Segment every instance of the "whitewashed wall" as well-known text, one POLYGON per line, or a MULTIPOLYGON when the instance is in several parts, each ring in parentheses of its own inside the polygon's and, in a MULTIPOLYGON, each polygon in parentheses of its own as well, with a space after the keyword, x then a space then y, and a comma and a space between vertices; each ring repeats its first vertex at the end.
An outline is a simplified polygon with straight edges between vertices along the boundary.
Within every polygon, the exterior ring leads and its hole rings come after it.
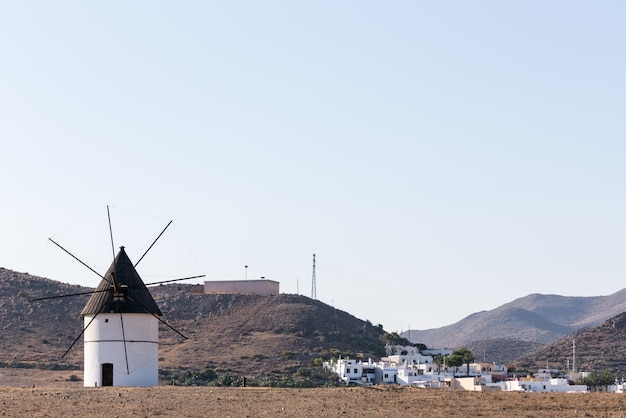
MULTIPOLYGON (((113 363, 113 386, 158 386, 158 320, 150 314, 128 314, 110 313, 108 314, 98 314, 85 331, 84 336, 84 387, 102 386, 102 363, 113 363), (122 334, 122 320, 124 332, 122 334)), ((84 316, 84 326, 88 326, 94 315, 84 316)))

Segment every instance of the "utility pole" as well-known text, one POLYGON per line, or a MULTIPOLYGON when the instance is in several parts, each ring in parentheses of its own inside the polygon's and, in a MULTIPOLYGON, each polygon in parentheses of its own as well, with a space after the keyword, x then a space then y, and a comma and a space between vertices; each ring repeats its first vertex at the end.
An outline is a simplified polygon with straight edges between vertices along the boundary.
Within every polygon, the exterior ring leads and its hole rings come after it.
POLYGON ((313 254, 313 258, 312 277, 312 283, 311 298, 315 300, 316 298, 316 267, 315 254, 313 254))
POLYGON ((575 340, 574 338, 572 345, 573 354, 572 369, 572 379, 574 379, 574 378, 573 374, 576 373, 576 355, 575 344, 575 340))

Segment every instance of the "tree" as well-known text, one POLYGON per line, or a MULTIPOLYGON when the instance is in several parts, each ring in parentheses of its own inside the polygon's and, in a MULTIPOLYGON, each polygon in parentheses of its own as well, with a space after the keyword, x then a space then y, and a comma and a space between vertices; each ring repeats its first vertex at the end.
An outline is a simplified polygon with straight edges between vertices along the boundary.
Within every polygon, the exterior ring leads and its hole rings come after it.
POLYGON ((445 360, 447 365, 455 368, 455 373, 457 368, 464 364, 463 363, 463 358, 460 354, 455 351, 451 355, 447 356, 445 360))
POLYGON ((416 343, 414 344, 413 344, 418 350, 421 354, 422 351, 427 349, 427 346, 425 344, 421 343, 416 343))
POLYGON ((437 354, 433 356, 433 362, 437 365, 437 369, 438 373, 440 373, 441 367, 444 363, 444 356, 441 354, 437 354))
POLYGON ((397 332, 393 332, 389 333, 388 332, 384 332, 379 338, 380 338, 380 340, 387 344, 392 345, 398 345, 409 346, 413 344, 410 341, 405 338, 400 336, 397 332))
POLYGON ((575 383, 586 385, 595 392, 599 388, 603 388, 607 391, 609 386, 615 383, 615 375, 609 371, 605 371, 601 373, 593 371, 583 378, 579 378, 575 383))
POLYGON ((461 358, 461 362, 462 364, 466 364, 467 369, 466 370, 466 375, 469 375, 469 368, 470 364, 474 362, 475 358, 474 354, 469 350, 463 347, 458 349, 452 354, 458 354, 461 358))

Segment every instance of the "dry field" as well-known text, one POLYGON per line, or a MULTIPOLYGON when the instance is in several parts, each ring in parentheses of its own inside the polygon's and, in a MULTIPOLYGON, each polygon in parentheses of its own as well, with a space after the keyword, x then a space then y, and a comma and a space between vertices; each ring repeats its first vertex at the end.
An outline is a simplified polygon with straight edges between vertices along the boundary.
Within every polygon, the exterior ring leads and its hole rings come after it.
POLYGON ((390 387, 306 389, 185 387, 160 386, 153 388, 82 388, 81 383, 65 381, 70 372, 41 372, 39 376, 22 376, 13 369, 0 369, 0 416, 56 417, 67 416, 102 417, 264 417, 275 416, 294 417, 406 417, 413 416, 438 417, 626 417, 626 396, 618 394, 554 394, 493 392, 489 393, 390 387), (18 386, 22 382, 31 386, 18 386), (9 386, 10 381, 17 386, 9 386))

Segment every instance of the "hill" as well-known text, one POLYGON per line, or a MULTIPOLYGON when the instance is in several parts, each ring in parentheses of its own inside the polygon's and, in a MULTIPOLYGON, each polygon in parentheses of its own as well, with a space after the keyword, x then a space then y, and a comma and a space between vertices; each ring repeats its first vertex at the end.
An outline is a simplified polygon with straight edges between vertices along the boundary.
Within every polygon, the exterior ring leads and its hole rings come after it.
MULTIPOLYGON (((43 302, 30 302, 31 296, 47 296, 59 294, 69 294, 83 292, 91 289, 79 286, 70 285, 9 270, 0 267, 0 354, 0 362, 38 362, 51 363, 58 362, 60 357, 81 332, 82 323, 76 319, 90 296, 84 295, 62 299, 53 299, 43 302)), ((82 362, 82 344, 78 344, 65 358, 64 362, 78 364, 82 362)))
POLYGON ((491 340, 485 340, 473 341, 463 346, 474 353, 477 361, 480 361, 507 365, 517 359, 531 354, 542 348, 543 344, 526 341, 522 341, 513 339, 495 339, 491 340))
MULTIPOLYGON (((232 294, 210 295, 192 293, 193 285, 171 284, 149 288, 164 315, 164 321, 189 338, 183 338, 164 325, 160 326, 159 368, 164 379, 188 371, 210 370, 214 372, 236 376, 282 376, 297 373, 302 368, 312 366, 316 358, 340 354, 355 356, 358 352, 367 357, 376 357, 382 354, 385 341, 394 336, 345 312, 304 296, 284 294, 271 296, 232 294)), ((78 317, 90 295, 31 302, 31 298, 84 292, 90 289, 0 268, 0 363, 17 364, 28 362, 39 363, 40 367, 52 368, 82 365, 83 346, 81 337, 64 359, 60 358, 82 331, 82 320, 78 317)))
POLYGON ((300 295, 283 294, 270 296, 231 294, 208 295, 190 293, 190 285, 170 285, 153 288, 152 293, 168 322, 187 336, 188 341, 171 332, 161 333, 161 367, 167 369, 182 368, 199 369, 208 367, 217 371, 251 375, 269 373, 275 370, 293 370, 298 367, 310 365, 316 357, 329 357, 331 352, 354 356, 359 352, 366 356, 379 357, 383 352, 384 343, 381 339, 385 334, 383 330, 323 303, 300 295))
MULTIPOLYGON (((476 341, 481 341, 509 339, 544 344, 552 342, 580 328, 593 326, 626 310, 626 288, 608 296, 584 297, 573 297, 553 295, 532 294, 515 300, 492 310, 475 313, 454 324, 439 328, 426 330, 410 330, 410 336, 412 341, 435 347, 457 347, 467 345, 476 341)), ((409 330, 402 335, 409 336, 409 330)))
POLYGON ((576 355, 576 369, 582 371, 604 371, 609 370, 619 377, 626 375, 626 313, 621 313, 595 327, 581 329, 546 346, 531 355, 525 356, 513 363, 516 367, 526 369, 535 369, 539 367, 543 367, 547 364, 552 368, 568 369, 572 367, 573 357, 573 343, 575 339, 576 355))

